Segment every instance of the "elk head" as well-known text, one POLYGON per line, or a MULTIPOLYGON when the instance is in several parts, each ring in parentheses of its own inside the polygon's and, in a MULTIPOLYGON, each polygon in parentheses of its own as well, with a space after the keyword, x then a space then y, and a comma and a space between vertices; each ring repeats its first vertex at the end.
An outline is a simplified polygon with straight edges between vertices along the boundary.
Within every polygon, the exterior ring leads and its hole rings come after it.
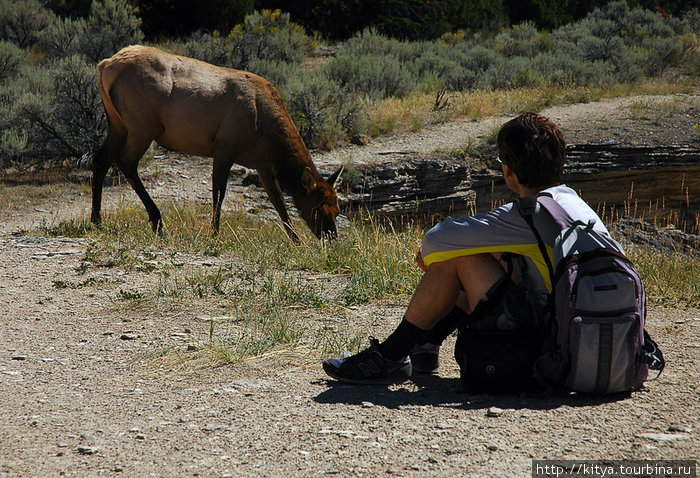
POLYGON ((301 181, 306 194, 297 202, 301 217, 305 220, 311 230, 319 239, 326 238, 337 238, 337 230, 335 220, 339 210, 338 198, 335 190, 335 186, 343 170, 342 166, 325 180, 307 166, 303 171, 301 181))

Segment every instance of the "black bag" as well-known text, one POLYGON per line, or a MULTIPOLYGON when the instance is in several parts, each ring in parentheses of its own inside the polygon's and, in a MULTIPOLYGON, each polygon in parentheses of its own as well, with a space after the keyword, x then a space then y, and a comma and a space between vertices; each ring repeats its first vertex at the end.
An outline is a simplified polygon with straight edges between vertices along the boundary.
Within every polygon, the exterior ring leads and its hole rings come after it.
POLYGON ((531 389, 537 385, 533 375, 533 366, 536 359, 541 354, 542 336, 536 309, 532 304, 536 303, 530 295, 529 290, 522 284, 513 284, 509 273, 501 283, 496 285, 487 295, 487 300, 479 304, 471 315, 467 316, 459 328, 455 349, 455 358, 460 368, 460 376, 464 390, 471 393, 501 392, 531 389))
POLYGON ((537 336, 535 332, 521 333, 495 330, 489 331, 481 331, 467 328, 459 331, 455 351, 455 357, 460 367, 460 376, 463 388, 466 392, 475 393, 501 392, 531 389, 536 383, 532 375, 533 364, 540 352, 540 347, 536 346, 537 336))

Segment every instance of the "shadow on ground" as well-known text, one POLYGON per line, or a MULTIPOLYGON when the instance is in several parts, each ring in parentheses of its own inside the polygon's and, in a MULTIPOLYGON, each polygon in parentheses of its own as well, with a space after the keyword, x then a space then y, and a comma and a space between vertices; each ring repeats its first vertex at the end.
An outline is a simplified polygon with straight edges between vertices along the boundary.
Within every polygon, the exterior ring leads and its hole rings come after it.
POLYGON ((492 394, 476 394, 463 392, 460 379, 435 376, 420 376, 412 379, 419 389, 403 387, 397 389, 381 385, 351 385, 332 380, 319 380, 317 384, 327 383, 328 389, 317 395, 314 399, 317 403, 334 404, 361 405, 368 403, 393 409, 409 406, 427 406, 453 408, 469 410, 496 407, 503 409, 551 410, 562 406, 577 407, 594 406, 630 398, 630 393, 602 396, 592 396, 581 394, 570 394, 555 391, 515 392, 492 394))

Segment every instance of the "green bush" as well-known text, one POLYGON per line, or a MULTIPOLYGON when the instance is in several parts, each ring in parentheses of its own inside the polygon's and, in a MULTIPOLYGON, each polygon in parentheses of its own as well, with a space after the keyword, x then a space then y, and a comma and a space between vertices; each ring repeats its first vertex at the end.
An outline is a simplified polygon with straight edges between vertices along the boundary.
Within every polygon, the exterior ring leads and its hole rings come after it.
POLYGON ((11 142, 2 146, 0 153, 4 162, 35 156, 51 158, 78 157, 96 150, 105 127, 104 114, 97 86, 97 70, 79 55, 54 61, 42 67, 25 68, 16 81, 2 89, 13 99, 5 106, 5 113, 12 127, 2 133, 11 142))
POLYGON ((39 46, 46 55, 51 58, 61 58, 81 53, 81 39, 85 33, 86 27, 86 21, 83 19, 59 18, 42 31, 39 37, 39 46))
POLYGON ((331 60, 325 67, 324 71, 328 78, 338 83, 345 89, 355 94, 375 101, 390 97, 403 97, 413 90, 417 82, 407 69, 403 68, 398 59, 392 56, 385 55, 369 54, 361 56, 355 56, 343 52, 331 60))
POLYGON ((536 28, 533 22, 526 22, 513 26, 512 29, 497 35, 494 40, 494 49, 499 53, 507 57, 518 56, 524 56, 531 57, 538 53, 542 49, 541 38, 541 34, 536 28))
POLYGON ((92 5, 91 12, 86 22, 84 32, 79 40, 79 51, 91 62, 98 62, 113 55, 123 47, 132 44, 140 43, 144 38, 140 28, 141 21, 136 15, 135 9, 125 2, 120 2, 116 0, 95 0, 92 5))
POLYGON ((54 85, 54 110, 53 115, 54 127, 64 144, 66 155, 77 156, 97 150, 106 127, 106 122, 103 111, 102 101, 97 87, 98 81, 98 73, 92 64, 87 63, 82 56, 73 56, 57 61, 52 67, 52 77, 54 85))
POLYGON ((374 28, 368 28, 343 43, 342 50, 344 55, 353 56, 363 56, 367 55, 378 56, 387 56, 395 58, 403 63, 412 62, 422 54, 425 45, 420 43, 403 41, 388 37, 379 33, 374 28))
POLYGON ((191 35, 184 46, 184 55, 214 64, 244 70, 254 71, 252 65, 261 65, 265 62, 276 63, 300 63, 311 50, 311 41, 300 27, 289 21, 289 14, 264 10, 246 16, 244 24, 235 26, 227 36, 223 36, 218 32, 211 33, 196 32, 191 35))
POLYGON ((460 85, 460 89, 483 88, 492 86, 488 81, 486 77, 486 72, 494 65, 501 60, 498 54, 493 50, 481 45, 474 45, 468 42, 464 42, 456 45, 449 54, 457 61, 461 68, 458 72, 460 76, 454 80, 454 83, 460 85))
POLYGON ((311 50, 311 41, 302 27, 291 22, 289 13, 284 13, 278 10, 272 11, 265 10, 245 16, 244 29, 237 27, 229 35, 237 41, 237 48, 241 54, 241 61, 243 68, 247 68, 248 63, 255 59, 278 61, 289 63, 300 63, 311 50))
POLYGON ((291 115, 301 135, 308 147, 313 148, 319 147, 330 149, 338 142, 364 131, 364 107, 361 102, 340 87, 337 83, 322 76, 316 75, 307 80, 297 77, 287 85, 285 94, 288 107, 291 115))
POLYGON ((227 37, 222 37, 218 34, 212 34, 200 32, 195 32, 189 37, 184 46, 184 55, 193 58, 215 65, 236 68, 241 67, 234 60, 235 43, 227 37))
POLYGON ((0 41, 0 83, 4 80, 13 77, 18 73, 20 66, 28 61, 29 56, 27 51, 20 48, 11 42, 4 41, 0 41))
POLYGON ((248 66, 248 71, 261 76, 272 83, 281 92, 285 91, 288 83, 300 80, 303 74, 298 65, 283 62, 264 59, 254 59, 248 66))
POLYGON ((0 39, 11 41, 21 48, 27 48, 35 44, 41 31, 54 21, 55 15, 37 0, 0 0, 0 39))

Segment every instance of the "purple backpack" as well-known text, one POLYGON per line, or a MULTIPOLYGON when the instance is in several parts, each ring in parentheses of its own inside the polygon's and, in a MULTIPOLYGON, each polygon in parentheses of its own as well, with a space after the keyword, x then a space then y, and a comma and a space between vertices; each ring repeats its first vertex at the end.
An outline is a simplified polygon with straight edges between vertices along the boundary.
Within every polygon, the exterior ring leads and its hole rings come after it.
POLYGON ((550 298, 543 353, 535 364, 535 375, 543 382, 562 387, 568 391, 602 394, 625 392, 640 388, 646 379, 650 368, 662 371, 665 364, 661 351, 645 330, 646 300, 643 282, 634 266, 624 254, 619 244, 607 235, 593 229, 594 222, 586 224, 575 220, 551 197, 542 195, 537 198, 524 198, 520 204, 521 214, 535 234, 541 252, 549 268, 553 291, 550 298), (550 214, 562 231, 555 240, 553 264, 532 219, 536 201, 550 214))

